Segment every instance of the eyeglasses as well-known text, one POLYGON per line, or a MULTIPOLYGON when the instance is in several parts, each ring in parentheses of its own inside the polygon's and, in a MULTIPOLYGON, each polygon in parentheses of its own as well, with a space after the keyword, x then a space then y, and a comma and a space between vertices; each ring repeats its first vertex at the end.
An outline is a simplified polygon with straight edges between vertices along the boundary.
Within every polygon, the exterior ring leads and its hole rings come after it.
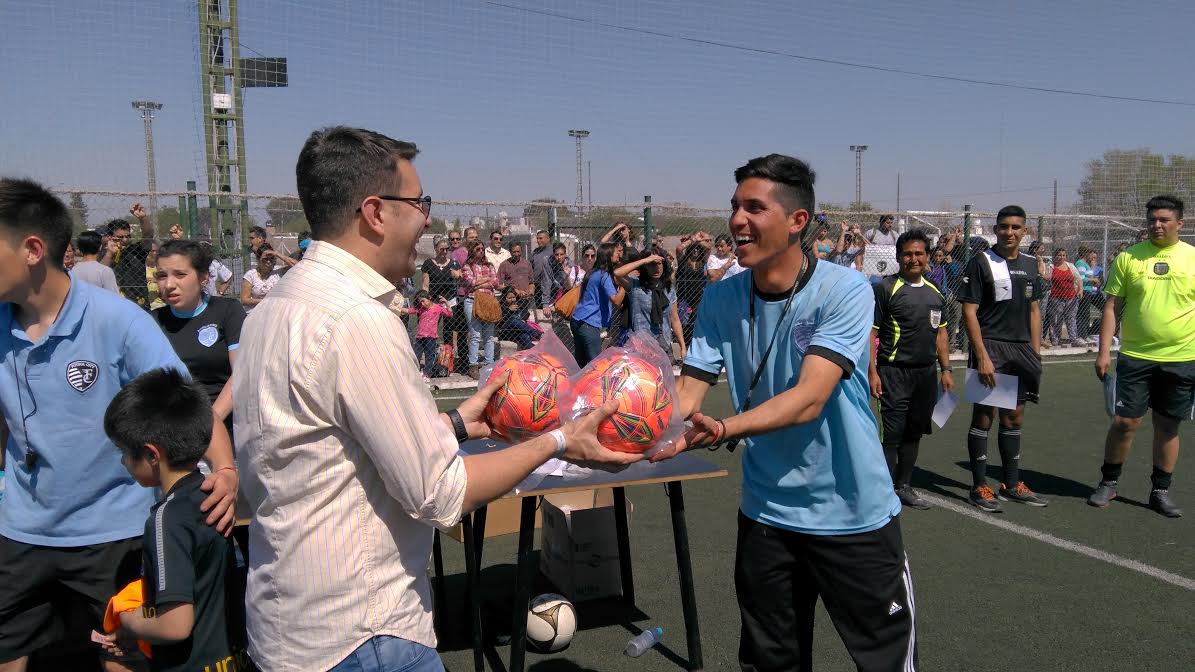
POLYGON ((448 239, 451 241, 457 242, 461 241, 461 237, 459 236, 452 236, 448 239))
POLYGON ((584 253, 583 257, 588 258, 594 258, 596 257, 596 253, 595 253, 589 252, 591 253, 584 253))
POLYGON ((503 238, 502 236, 495 236, 491 238, 492 242, 500 242, 504 239, 503 238))
MULTIPOLYGON (((377 195, 377 198, 382 200, 404 202, 410 203, 411 205, 420 209, 425 218, 430 215, 432 204, 432 200, 430 196, 411 197, 404 197, 389 195, 377 195)), ((357 208, 357 212, 360 212, 361 208, 357 208)))

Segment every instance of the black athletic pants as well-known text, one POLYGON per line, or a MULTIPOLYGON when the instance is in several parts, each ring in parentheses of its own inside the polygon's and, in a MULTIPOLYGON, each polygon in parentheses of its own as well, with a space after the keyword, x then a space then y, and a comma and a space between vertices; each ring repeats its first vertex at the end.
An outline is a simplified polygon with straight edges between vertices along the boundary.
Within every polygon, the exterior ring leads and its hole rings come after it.
POLYGON ((812 669, 812 646, 815 605, 819 595, 856 666, 862 672, 916 672, 917 650, 914 622, 915 600, 897 518, 875 531, 851 535, 825 536, 795 533, 753 521, 739 512, 735 581, 742 622, 739 661, 744 672, 806 672, 812 669))

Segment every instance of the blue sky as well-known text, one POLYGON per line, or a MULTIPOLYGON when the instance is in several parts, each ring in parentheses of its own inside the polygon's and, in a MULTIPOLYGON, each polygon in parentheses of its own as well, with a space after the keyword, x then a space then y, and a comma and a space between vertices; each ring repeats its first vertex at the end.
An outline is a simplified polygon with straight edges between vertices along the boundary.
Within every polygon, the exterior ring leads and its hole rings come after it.
MULTIPOLYGON (((311 129, 334 122, 361 125, 419 143, 423 153, 417 162, 427 192, 440 199, 522 200, 547 195, 571 202, 575 193, 575 154, 568 128, 588 128, 585 157, 592 162, 593 202, 635 201, 650 193, 655 199, 722 207, 733 189, 731 171, 750 157, 774 151, 805 157, 819 174, 818 199, 845 203, 854 197, 854 159, 849 144, 869 144, 864 160, 864 198, 881 208, 895 207, 896 175, 901 172, 904 209, 935 209, 969 202, 988 210, 1017 201, 1038 212, 1049 208, 1051 181, 1059 179, 1061 205, 1071 203, 1085 163, 1110 148, 1148 147, 1161 153, 1195 153, 1195 108, 1065 96, 905 76, 735 50, 546 16, 542 12, 775 51, 978 79, 1119 95, 1194 101, 1184 32, 1195 20, 1195 4, 1180 2, 949 2, 937 0, 814 3, 696 0, 690 2, 502 0, 527 12, 481 1, 293 2, 242 0, 240 41, 255 52, 289 58, 290 88, 248 90, 245 107, 249 189, 261 193, 293 192, 293 161, 311 129)), ((149 97, 165 104, 155 124, 159 189, 172 190, 203 174, 195 2, 44 0, 0 5, 0 93, 7 104, 0 128, 0 174, 25 174, 59 186, 135 190, 145 185, 142 125, 129 100, 149 97)))

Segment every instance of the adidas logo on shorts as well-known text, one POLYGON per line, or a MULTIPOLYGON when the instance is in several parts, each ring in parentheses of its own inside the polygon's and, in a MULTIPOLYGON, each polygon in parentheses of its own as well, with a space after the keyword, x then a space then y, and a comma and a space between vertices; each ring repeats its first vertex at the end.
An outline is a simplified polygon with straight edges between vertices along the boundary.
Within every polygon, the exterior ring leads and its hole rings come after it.
POLYGON ((890 616, 900 612, 903 608, 901 605, 894 601, 893 601, 890 606, 888 613, 890 616))

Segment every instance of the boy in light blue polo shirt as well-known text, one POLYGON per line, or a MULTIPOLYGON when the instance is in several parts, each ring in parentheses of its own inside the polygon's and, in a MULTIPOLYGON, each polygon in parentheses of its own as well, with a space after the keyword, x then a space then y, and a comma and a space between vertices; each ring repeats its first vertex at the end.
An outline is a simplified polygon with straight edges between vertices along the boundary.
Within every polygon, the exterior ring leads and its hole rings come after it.
POLYGON ((897 516, 900 510, 868 403, 869 336, 874 315, 874 294, 863 275, 804 253, 799 240, 814 207, 814 172, 796 158, 775 154, 754 159, 738 169, 729 227, 736 244, 739 263, 750 271, 707 287, 698 313, 693 338, 677 386, 684 413, 694 422, 677 449, 744 440, 742 494, 734 578, 742 623, 739 662, 744 670, 794 670, 811 668, 814 607, 820 597, 859 670, 916 670, 917 660, 913 594, 897 516), (737 415, 717 420, 700 413, 701 400, 725 369, 737 415))
MULTIPOLYGON (((85 642, 88 632, 64 632, 59 623, 79 604, 86 605, 91 628, 99 627, 108 598, 139 574, 142 529, 154 494, 136 484, 120 464, 120 455, 103 431, 104 410, 121 387, 145 371, 165 367, 187 372, 152 318, 134 304, 117 295, 82 282, 73 282, 61 265, 73 224, 63 202, 33 181, 2 178, 0 182, 0 405, 8 432, 5 448, 5 497, 0 509, 0 663, 15 661, 63 636, 85 642), (69 602, 61 602, 65 585, 74 593, 69 602)), ((225 469, 207 485, 216 488, 213 511, 223 522, 237 486, 228 437, 222 424, 207 454, 215 469, 225 469)))

